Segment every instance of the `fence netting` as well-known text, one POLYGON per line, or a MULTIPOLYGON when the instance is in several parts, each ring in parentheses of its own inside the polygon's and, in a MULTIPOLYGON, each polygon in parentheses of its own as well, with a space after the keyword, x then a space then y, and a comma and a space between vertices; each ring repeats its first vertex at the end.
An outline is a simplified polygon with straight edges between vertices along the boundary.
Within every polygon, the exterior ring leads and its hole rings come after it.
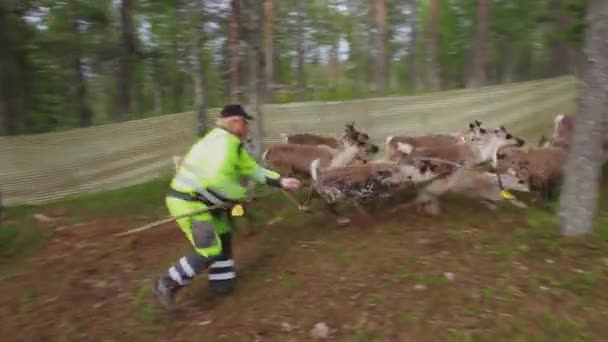
MULTIPOLYGON (((185 153, 197 138, 197 112, 186 112, 132 121, 102 125, 60 132, 21 136, 0 137, 0 187, 5 205, 26 204, 37 204, 84 193, 125 187, 169 175, 173 172, 172 156, 185 153)), ((578 87, 577 79, 570 76, 519 83, 505 84, 480 88, 439 92, 424 95, 328 102, 313 102, 265 105, 261 107, 264 115, 264 145, 281 142, 280 133, 306 132, 338 136, 343 132, 345 123, 354 121, 357 128, 368 133, 374 142, 382 145, 388 135, 456 132, 466 128, 468 123, 476 119, 482 121, 486 127, 506 126, 509 130, 533 143, 537 142, 540 134, 550 134, 555 114, 574 111, 578 87)), ((207 113, 207 127, 213 126, 219 109, 210 109, 207 113)), ((251 129, 255 132, 255 120, 251 129)))

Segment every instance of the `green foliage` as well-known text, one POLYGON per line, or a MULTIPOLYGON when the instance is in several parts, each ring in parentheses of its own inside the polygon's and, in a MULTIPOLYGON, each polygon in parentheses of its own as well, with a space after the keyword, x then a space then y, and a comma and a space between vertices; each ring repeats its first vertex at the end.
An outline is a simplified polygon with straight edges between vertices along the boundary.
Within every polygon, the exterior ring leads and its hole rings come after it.
POLYGON ((608 241, 608 216, 600 220, 600 222, 596 230, 594 230, 594 233, 599 239, 604 241, 608 241))
MULTIPOLYGON (((0 73, 0 82, 10 85, 1 100, 8 109, 3 111, 4 133, 35 133, 71 128, 81 123, 75 61, 84 64, 85 86, 84 103, 93 113, 93 124, 116 120, 121 49, 120 1, 104 0, 92 1, 10 0, 0 4, 1 40, 6 44, 2 62, 9 67, 0 73)), ((306 90, 302 97, 297 89, 297 32, 301 29, 296 19, 301 2, 274 0, 274 82, 286 88, 276 92, 273 101, 281 103, 302 99, 323 100, 339 100, 425 91, 429 75, 428 59, 431 16, 430 1, 412 0, 388 1, 386 17, 389 89, 381 93, 373 91, 376 69, 375 1, 356 0, 307 1, 303 4, 306 90), (346 41, 348 49, 335 66, 327 64, 329 55, 339 52, 346 41), (413 21, 416 20, 416 43, 413 47, 409 40, 413 21), (416 5, 415 17, 410 14, 412 3, 416 5)), ((228 100, 229 50, 227 39, 230 2, 206 2, 200 13, 195 9, 196 1, 135 0, 132 18, 135 26, 135 51, 133 57, 131 119, 194 109, 193 56, 202 60, 206 103, 210 106, 220 106, 228 100), (197 19, 203 20, 201 51, 193 51, 193 36, 197 19)), ((548 62, 555 56, 557 43, 565 42, 580 52, 585 26, 586 1, 562 0, 558 8, 555 1, 497 0, 490 2, 489 62, 487 68, 489 83, 545 77, 552 72, 548 62), (560 12, 567 18, 566 28, 557 24, 560 12)), ((443 87, 447 89, 464 87, 471 69, 477 18, 477 0, 440 0, 439 65, 443 87)), ((240 87, 245 90, 252 83, 247 69, 252 62, 241 49, 240 87)), ((241 26, 242 48, 253 44, 264 50, 263 41, 251 41, 241 26)), ((263 33, 263 27, 256 27, 257 33, 263 33)), ((241 17, 241 25, 248 21, 241 17)))
POLYGON ((14 228, 7 226, 0 226, 0 254, 7 254, 12 248, 17 237, 17 232, 14 228))
POLYGON ((22 226, 19 230, 13 225, 2 224, 0 227, 0 265, 14 257, 19 255, 23 255, 32 250, 42 242, 45 236, 42 232, 30 226, 22 226))

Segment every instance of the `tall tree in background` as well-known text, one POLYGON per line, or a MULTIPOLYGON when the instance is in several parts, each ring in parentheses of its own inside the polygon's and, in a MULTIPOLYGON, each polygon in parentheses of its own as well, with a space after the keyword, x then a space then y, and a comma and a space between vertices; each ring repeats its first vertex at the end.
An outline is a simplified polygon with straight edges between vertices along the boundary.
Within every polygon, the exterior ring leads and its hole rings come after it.
POLYGON ((421 84, 421 79, 420 81, 421 74, 419 70, 418 63, 417 45, 419 32, 418 31, 418 7, 417 0, 409 0, 410 15, 409 20, 410 32, 410 36, 408 48, 408 54, 407 61, 409 72, 410 83, 410 87, 415 90, 419 88, 421 84))
POLYGON ((380 92, 386 91, 388 84, 388 69, 387 28, 387 7, 386 0, 374 0, 376 31, 375 41, 376 53, 375 66, 376 64, 375 72, 376 78, 375 76, 376 89, 380 92))
POLYGON ((307 86, 306 82, 305 65, 305 19, 305 5, 304 1, 296 1, 296 61, 297 69, 296 74, 297 94, 298 100, 304 100, 306 97, 306 90, 307 86))
POLYGON ((22 47, 24 46, 18 43, 22 38, 18 35, 23 32, 25 26, 17 11, 11 12, 8 2, 2 1, 0 4, 0 124, 1 122, 0 132, 11 135, 17 133, 19 124, 18 112, 24 114, 24 92, 23 94, 25 76, 23 78, 25 56, 22 47))
POLYGON ((68 34, 69 40, 70 51, 72 55, 71 62, 73 70, 73 85, 75 89, 73 91, 74 101, 76 108, 76 113, 79 119, 80 126, 87 126, 91 124, 93 113, 87 102, 87 87, 84 72, 82 40, 80 32, 80 26, 79 7, 78 0, 68 0, 67 5, 68 16, 67 25, 69 26, 67 30, 71 34, 68 34))
POLYGON ((593 228, 599 192, 599 182, 601 174, 601 159, 604 128, 608 120, 606 105, 608 101, 608 1, 602 0, 591 0, 588 9, 589 26, 586 33, 585 41, 587 53, 583 73, 581 95, 579 99, 574 136, 566 168, 566 175, 560 202, 561 232, 565 235, 578 235, 590 232, 593 228))
POLYGON ((229 31, 228 35, 229 45, 229 68, 228 73, 229 81, 229 85, 228 89, 230 102, 236 103, 240 101, 240 48, 241 44, 240 37, 240 0, 230 0, 231 7, 229 17, 229 31))
POLYGON ((555 25, 554 38, 552 44, 552 60, 550 65, 553 75, 561 75, 571 70, 572 57, 570 46, 566 38, 569 22, 568 13, 566 9, 567 0, 551 0, 551 11, 555 25))
POLYGON ((254 67, 260 71, 258 79, 269 91, 273 84, 294 85, 294 91, 274 91, 273 101, 286 102, 313 98, 327 100, 353 99, 368 96, 373 88, 381 91, 390 86, 392 91, 403 94, 412 89, 423 91, 458 88, 478 80, 478 71, 482 69, 484 84, 529 80, 564 72, 559 70, 574 64, 563 50, 579 51, 578 34, 584 2, 573 0, 546 0, 534 2, 525 0, 493 1, 488 9, 482 5, 491 1, 401 0, 337 0, 325 1, 229 0, 223 1, 175 0, 165 1, 135 0, 10 0, 0 2, 0 82, 4 85, 0 97, 0 112, 4 134, 45 132, 120 119, 143 117, 194 109, 204 100, 213 108, 228 101, 245 101, 243 86, 257 84, 249 74, 254 67), (257 7, 255 16, 266 17, 256 29, 260 40, 253 45, 245 34, 250 23, 246 7, 257 7), (487 31, 478 26, 477 36, 472 21, 489 10, 487 31), (491 43, 473 43, 484 35, 491 43), (204 5, 204 16, 198 16, 201 12, 192 6, 204 5), (347 48, 346 60, 342 60, 343 47, 347 48), (485 60, 486 67, 479 68, 479 60, 485 60), (68 7, 76 9, 74 14, 68 13, 68 7))
POLYGON ((243 17, 244 41, 245 39, 247 50, 247 56, 249 70, 247 79, 249 91, 248 101, 255 114, 255 144, 256 148, 255 155, 258 160, 261 156, 263 147, 263 114, 261 110, 263 96, 265 85, 263 63, 264 61, 262 51, 263 39, 260 33, 263 29, 262 20, 262 3, 256 0, 243 0, 241 10, 243 17))
POLYGON ((429 44, 429 53, 427 58, 429 66, 429 82, 432 90, 437 91, 441 90, 441 71, 439 59, 440 37, 440 0, 431 0, 431 17, 429 35, 430 33, 429 44))
MULTIPOLYGON (((326 41, 329 46, 329 56, 327 72, 328 80, 328 94, 331 96, 336 93, 341 81, 339 50, 341 34, 340 25, 340 15, 336 10, 337 0, 328 1, 328 6, 324 9, 324 13, 322 14, 321 27, 325 27, 327 29, 321 35, 326 37, 326 41)), ((321 39, 321 41, 325 41, 325 39, 321 39)))
POLYGON ((269 102, 273 101, 274 71, 274 59, 275 61, 274 40, 274 0, 264 0, 264 52, 265 64, 264 62, 265 70, 265 99, 269 102))
POLYGON ((133 100, 132 93, 134 58, 136 50, 135 43, 135 31, 133 21, 133 16, 134 0, 122 0, 121 4, 120 13, 121 42, 118 81, 118 114, 120 119, 124 120, 128 118, 133 106, 132 102, 133 100))
POLYGON ((488 60, 488 52, 489 26, 490 0, 477 0, 477 18, 475 39, 473 56, 472 71, 468 86, 471 87, 477 87, 485 85, 488 60))
POLYGON ((196 109, 199 111, 205 102, 205 84, 202 59, 204 40, 204 29, 203 25, 204 19, 204 13, 203 2, 200 0, 190 0, 188 11, 191 29, 191 33, 192 39, 190 56, 191 62, 191 71, 194 88, 194 104, 196 109))

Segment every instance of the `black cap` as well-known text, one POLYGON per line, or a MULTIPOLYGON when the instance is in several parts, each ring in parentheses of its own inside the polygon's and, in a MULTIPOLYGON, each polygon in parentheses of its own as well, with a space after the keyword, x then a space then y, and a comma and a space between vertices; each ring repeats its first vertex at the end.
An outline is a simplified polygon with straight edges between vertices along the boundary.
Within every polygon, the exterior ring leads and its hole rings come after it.
POLYGON ((241 105, 237 104, 229 104, 225 106, 224 106, 220 113, 220 117, 227 118, 227 117, 238 116, 245 118, 247 120, 253 120, 254 118, 245 112, 241 105))

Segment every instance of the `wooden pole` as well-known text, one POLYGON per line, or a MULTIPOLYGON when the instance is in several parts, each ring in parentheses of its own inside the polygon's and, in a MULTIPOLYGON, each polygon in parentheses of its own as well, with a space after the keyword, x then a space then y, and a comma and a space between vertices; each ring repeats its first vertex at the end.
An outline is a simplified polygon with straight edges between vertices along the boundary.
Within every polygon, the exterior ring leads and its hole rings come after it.
POLYGON ((112 235, 116 237, 120 237, 130 235, 154 228, 179 219, 196 215, 205 212, 215 209, 221 208, 223 206, 215 205, 206 208, 189 213, 175 217, 170 217, 150 223, 143 226, 128 230, 124 232, 114 234, 112 235))

